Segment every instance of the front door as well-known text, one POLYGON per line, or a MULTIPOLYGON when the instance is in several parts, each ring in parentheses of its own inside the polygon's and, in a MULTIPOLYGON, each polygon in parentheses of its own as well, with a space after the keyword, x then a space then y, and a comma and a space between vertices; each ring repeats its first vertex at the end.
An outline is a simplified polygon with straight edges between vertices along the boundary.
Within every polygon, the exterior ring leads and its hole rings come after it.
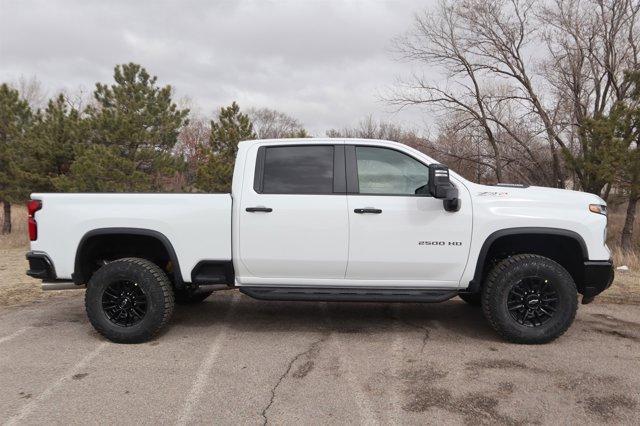
POLYGON ((442 201, 427 195, 417 195, 415 191, 428 183, 428 166, 405 152, 378 146, 347 146, 347 175, 351 180, 348 201, 350 232, 349 259, 346 280, 363 280, 388 286, 456 287, 462 275, 468 258, 472 222, 470 201, 467 191, 457 185, 462 199, 461 209, 457 212, 448 212, 444 210, 442 201))
POLYGON ((245 270, 241 278, 243 284, 301 284, 302 280, 325 279, 344 279, 348 253, 348 221, 344 158, 344 147, 340 145, 326 145, 308 143, 304 145, 269 145, 261 147, 254 154, 256 158, 255 176, 252 171, 245 174, 245 182, 250 179, 254 184, 244 184, 240 206, 239 246, 240 258, 245 270))

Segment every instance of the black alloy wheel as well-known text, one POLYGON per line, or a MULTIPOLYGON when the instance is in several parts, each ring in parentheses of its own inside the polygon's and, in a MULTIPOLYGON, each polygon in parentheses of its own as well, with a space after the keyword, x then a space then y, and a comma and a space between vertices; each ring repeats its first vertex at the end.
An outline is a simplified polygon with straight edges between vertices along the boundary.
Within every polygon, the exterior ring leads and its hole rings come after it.
POLYGON ((551 319, 558 308, 558 295, 551 281, 537 276, 530 276, 522 279, 513 286, 509 292, 507 300, 507 308, 512 318, 522 325, 530 327, 536 327, 544 324, 551 319))
POLYGON ((147 297, 141 287, 136 282, 124 280, 110 283, 103 293, 102 298, 102 307, 106 315, 110 321, 119 326, 126 327, 130 327, 140 322, 146 316, 148 303, 147 297))

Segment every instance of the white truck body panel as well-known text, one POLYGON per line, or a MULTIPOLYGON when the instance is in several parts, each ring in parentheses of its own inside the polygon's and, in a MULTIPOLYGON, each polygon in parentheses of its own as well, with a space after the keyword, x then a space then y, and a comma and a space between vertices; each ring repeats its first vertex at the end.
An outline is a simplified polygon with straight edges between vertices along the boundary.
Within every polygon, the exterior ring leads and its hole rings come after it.
POLYGON ((191 270, 201 259, 231 260, 231 196, 227 194, 71 194, 34 193, 31 198, 43 201, 43 209, 35 214, 39 230, 38 240, 31 242, 31 250, 45 252, 50 256, 59 279, 69 279, 74 271, 76 251, 83 236, 93 230, 108 228, 136 228, 155 231, 164 235, 171 243, 177 256, 183 280, 190 281, 191 270))

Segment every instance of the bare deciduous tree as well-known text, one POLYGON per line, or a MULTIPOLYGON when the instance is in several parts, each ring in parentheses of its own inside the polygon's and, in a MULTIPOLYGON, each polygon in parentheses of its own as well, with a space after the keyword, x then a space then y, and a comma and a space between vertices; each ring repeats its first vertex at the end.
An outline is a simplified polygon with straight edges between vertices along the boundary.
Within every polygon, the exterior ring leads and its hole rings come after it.
POLYGON ((378 139, 394 141, 404 143, 408 145, 415 145, 419 139, 415 131, 406 129, 396 124, 375 120, 372 116, 368 116, 362 120, 354 127, 345 127, 341 129, 331 129, 326 132, 327 137, 340 138, 351 138, 378 139))
POLYGON ((15 87, 18 91, 23 99, 28 103, 32 110, 36 110, 45 107, 48 101, 47 93, 43 88, 41 82, 34 76, 28 77, 24 76, 20 76, 17 81, 15 87))
POLYGON ((267 108, 252 108, 247 110, 247 114, 253 124, 253 128, 259 139, 290 138, 304 138, 309 136, 303 125, 296 119, 276 110, 267 108))
POLYGON ((538 165, 540 148, 547 150, 551 159, 551 180, 553 186, 564 187, 570 174, 576 175, 574 185, 599 194, 607 182, 608 175, 602 176, 601 141, 587 138, 581 128, 584 119, 605 112, 624 92, 623 71, 637 65, 637 34, 638 3, 631 0, 557 0, 552 4, 530 0, 443 0, 436 10, 417 16, 413 30, 395 43, 402 58, 416 62, 441 73, 440 84, 432 83, 422 76, 415 75, 388 98, 391 102, 402 107, 409 105, 427 105, 457 116, 463 129, 481 129, 494 155, 491 165, 497 179, 501 181, 504 167, 512 162, 505 156, 508 151, 518 152, 535 165, 542 183, 549 182, 546 170, 538 165), (568 159, 569 173, 564 163, 568 159))

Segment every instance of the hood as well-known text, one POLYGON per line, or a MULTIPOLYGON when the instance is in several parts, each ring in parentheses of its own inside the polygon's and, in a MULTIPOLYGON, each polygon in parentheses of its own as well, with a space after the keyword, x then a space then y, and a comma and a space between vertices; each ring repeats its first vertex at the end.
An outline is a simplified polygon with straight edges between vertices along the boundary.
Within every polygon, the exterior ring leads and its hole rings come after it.
POLYGON ((555 204, 582 204, 586 205, 593 204, 599 204, 606 205, 606 202, 600 197, 594 194, 578 191, 535 186, 502 186, 498 185, 494 186, 474 184, 473 193, 474 197, 490 199, 518 200, 522 201, 551 202, 555 204))

